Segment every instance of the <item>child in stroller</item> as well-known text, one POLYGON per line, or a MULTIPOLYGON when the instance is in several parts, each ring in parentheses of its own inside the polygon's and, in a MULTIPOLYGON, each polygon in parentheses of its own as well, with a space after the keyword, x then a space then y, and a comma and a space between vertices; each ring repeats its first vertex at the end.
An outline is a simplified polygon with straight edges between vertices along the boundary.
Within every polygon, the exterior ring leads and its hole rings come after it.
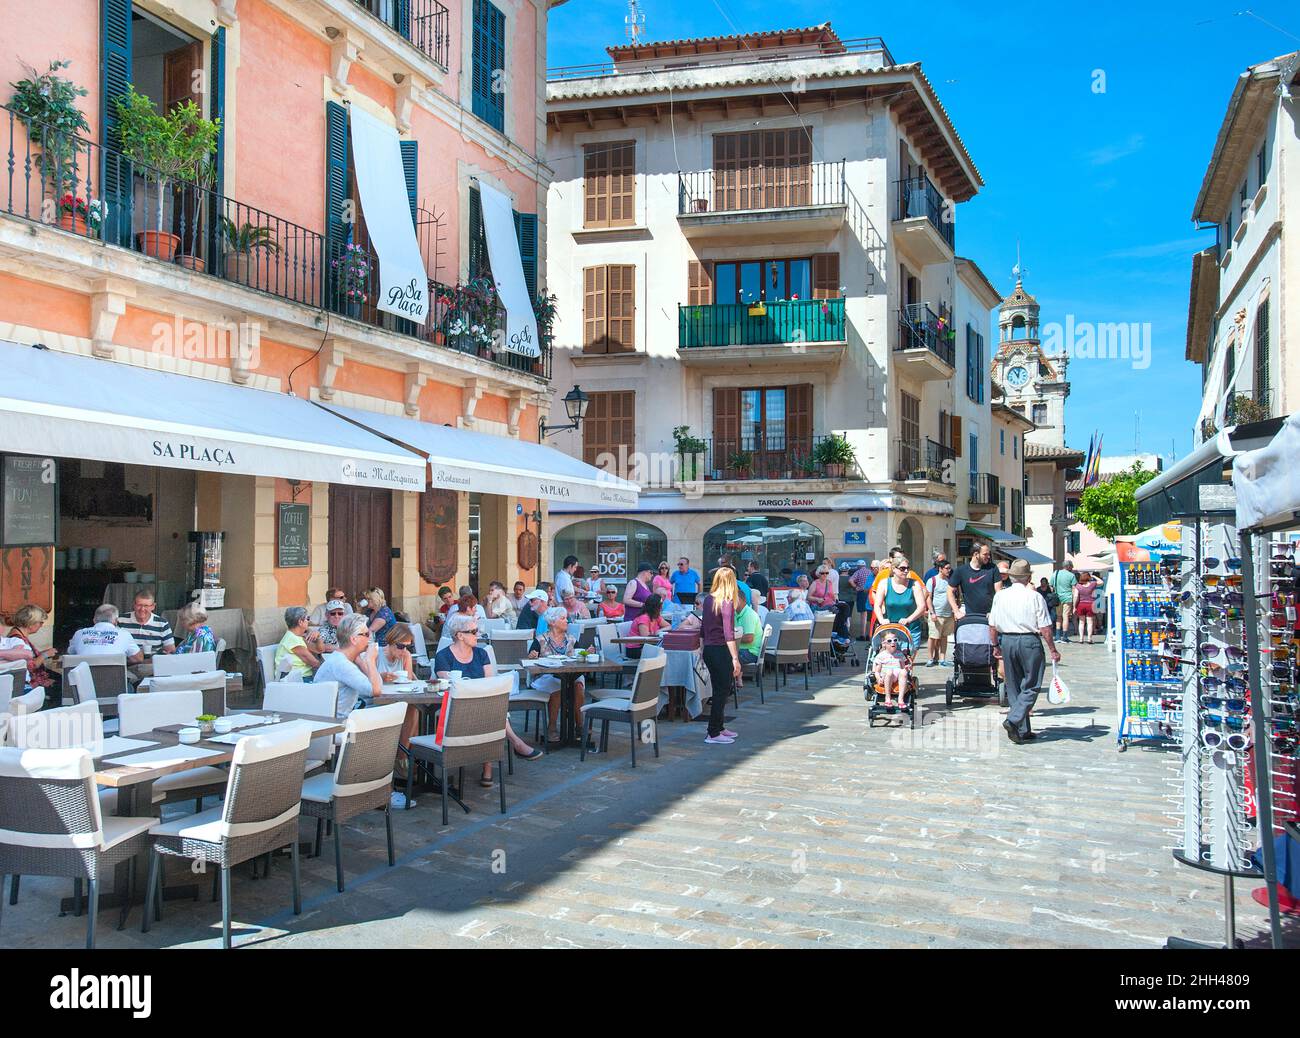
POLYGON ((916 723, 916 703, 918 688, 913 671, 913 656, 915 649, 912 633, 904 625, 886 624, 877 629, 870 644, 864 692, 869 704, 869 719, 873 726, 877 716, 897 714, 900 710, 911 717, 913 728, 916 723))

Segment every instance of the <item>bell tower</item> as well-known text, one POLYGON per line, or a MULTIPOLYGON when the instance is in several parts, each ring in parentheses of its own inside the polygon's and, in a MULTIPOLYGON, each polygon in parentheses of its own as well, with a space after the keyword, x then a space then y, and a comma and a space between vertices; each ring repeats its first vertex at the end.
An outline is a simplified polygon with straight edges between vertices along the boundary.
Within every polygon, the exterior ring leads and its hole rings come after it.
POLYGON ((1008 405, 1033 421, 1038 428, 1025 436, 1027 442, 1060 447, 1065 447, 1065 402, 1070 389, 1067 377, 1068 357, 1063 354, 1049 357, 1043 351, 1040 334, 1040 306, 1036 298, 1024 289, 1022 268, 1017 263, 1015 288, 999 307, 999 347, 993 362, 992 381, 1008 405))

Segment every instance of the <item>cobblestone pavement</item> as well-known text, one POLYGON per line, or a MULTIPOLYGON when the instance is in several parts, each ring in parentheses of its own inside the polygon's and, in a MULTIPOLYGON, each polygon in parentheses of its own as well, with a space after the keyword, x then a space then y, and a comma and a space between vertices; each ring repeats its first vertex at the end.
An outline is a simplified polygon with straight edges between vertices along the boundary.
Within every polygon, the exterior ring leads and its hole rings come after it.
MULTIPOLYGON (((661 724, 661 758, 645 749, 632 771, 625 738, 611 737, 611 753, 579 762, 577 750, 554 751, 537 763, 516 763, 506 817, 494 810, 496 793, 469 783, 470 815, 458 810, 442 828, 436 796, 421 798, 415 810, 396 813, 398 865, 386 867, 382 818, 377 812, 343 826, 347 893, 335 892, 332 854, 303 861, 304 912, 292 916, 288 859, 277 859, 269 878, 252 879, 245 865, 233 880, 236 943, 255 947, 682 946, 727 947, 1159 947, 1170 934, 1217 942, 1223 931, 1222 884, 1173 863, 1164 795, 1173 759, 1166 749, 1115 750, 1113 660, 1101 646, 1068 645, 1062 672, 1075 694, 1070 706, 1035 710, 1036 742, 1019 748, 1007 742, 996 704, 960 701, 947 711, 941 686, 951 669, 919 667, 927 709, 921 731, 867 725, 859 667, 814 679, 807 693, 799 675, 760 706, 755 688, 746 688, 731 724, 742 736, 733 747, 706 747, 703 724, 661 724)), ((116 932, 116 911, 104 910, 99 926, 101 947, 209 946, 220 940, 220 913, 203 876, 201 899, 168 902, 164 919, 147 936, 139 933, 140 909, 116 932)), ((0 922, 0 946, 81 946, 85 919, 58 916, 55 898, 70 892, 67 882, 30 877, 0 922)), ((1237 891, 1238 933, 1252 943, 1263 942, 1267 919, 1244 886, 1237 891)))

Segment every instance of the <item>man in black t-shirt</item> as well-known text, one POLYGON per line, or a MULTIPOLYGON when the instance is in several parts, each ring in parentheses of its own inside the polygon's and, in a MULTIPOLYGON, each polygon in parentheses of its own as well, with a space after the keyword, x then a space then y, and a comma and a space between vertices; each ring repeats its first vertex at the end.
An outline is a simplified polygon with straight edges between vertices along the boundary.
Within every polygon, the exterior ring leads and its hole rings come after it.
POLYGON ((987 543, 977 544, 973 550, 970 563, 955 570, 951 579, 948 595, 956 617, 960 619, 969 614, 988 615, 992 607, 994 595, 1002 580, 999 570, 992 562, 991 549, 987 543))
POLYGON ((747 571, 744 579, 751 589, 761 595, 763 602, 766 606, 770 590, 770 583, 766 575, 760 571, 756 562, 752 560, 747 564, 747 571))

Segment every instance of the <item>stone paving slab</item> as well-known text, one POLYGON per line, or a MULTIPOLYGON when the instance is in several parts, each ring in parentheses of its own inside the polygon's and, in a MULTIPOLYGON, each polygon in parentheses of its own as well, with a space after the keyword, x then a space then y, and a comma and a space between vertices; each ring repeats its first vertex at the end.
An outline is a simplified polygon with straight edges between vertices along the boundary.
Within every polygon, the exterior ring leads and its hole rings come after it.
MULTIPOLYGON (((1114 742, 1113 658, 1100 646, 1069 645, 1063 670, 1075 697, 1071 706, 1035 710, 1036 743, 1019 748, 1006 741, 997 705, 963 700, 946 710, 941 686, 952 670, 919 668, 927 709, 922 730, 867 724, 859 669, 815 678, 808 693, 799 678, 759 703, 748 689, 730 724, 743 735, 733 747, 705 747, 703 724, 662 724, 659 760, 644 746, 632 771, 625 736, 611 733, 611 753, 579 762, 576 750, 554 751, 537 763, 518 762, 507 784, 509 814, 497 813, 494 792, 468 784, 469 816, 454 806, 445 828, 436 796, 395 815, 398 867, 387 867, 381 814, 368 815, 343 826, 347 892, 336 893, 329 840, 322 859, 303 859, 304 913, 291 914, 288 859, 277 859, 270 878, 251 879, 246 868, 235 873, 235 943, 257 948, 672 947, 1160 947, 1170 934, 1213 942, 1222 938, 1221 883, 1173 863, 1167 794, 1175 760, 1168 750, 1139 747, 1118 755, 1114 742)), ((55 901, 71 884, 35 876, 24 880, 18 906, 4 905, 0 937, 2 947, 80 947, 85 919, 58 916, 55 901)), ((117 914, 106 911, 99 927, 101 947, 201 947, 220 943, 219 907, 204 895, 198 902, 168 902, 164 919, 147 935, 139 934, 139 908, 123 933, 113 930, 117 914)), ((1238 933, 1253 944, 1266 941, 1266 915, 1250 898, 1248 884, 1237 892, 1238 933)))

